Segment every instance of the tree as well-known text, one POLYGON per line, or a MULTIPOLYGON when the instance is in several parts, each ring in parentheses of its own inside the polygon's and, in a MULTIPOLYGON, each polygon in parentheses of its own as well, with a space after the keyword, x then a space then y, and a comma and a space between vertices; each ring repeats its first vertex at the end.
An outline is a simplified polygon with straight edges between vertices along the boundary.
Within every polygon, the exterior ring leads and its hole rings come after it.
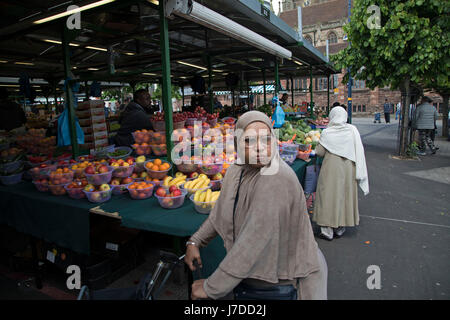
MULTIPOLYGON (((172 90, 171 94, 172 98, 174 98, 178 100, 182 98, 181 94, 180 93, 180 87, 173 85, 171 86, 172 90)), ((152 98, 159 100, 161 100, 162 94, 162 87, 158 84, 156 87, 155 91, 153 93, 152 98)))
MULTIPOLYGON (((351 67, 351 75, 366 81, 367 86, 373 89, 378 86, 389 86, 393 89, 401 89, 403 98, 402 119, 402 129, 400 137, 400 155, 405 156, 408 143, 408 111, 411 99, 411 86, 425 82, 429 83, 433 78, 441 86, 447 81, 450 68, 448 11, 450 1, 432 0, 380 0, 376 2, 381 13, 381 22, 378 28, 371 24, 374 16, 370 8, 374 8, 372 0, 356 0, 352 9, 351 22, 344 26, 344 30, 352 44, 332 57, 338 68, 351 67)), ((344 78, 344 83, 348 81, 348 73, 344 78)))

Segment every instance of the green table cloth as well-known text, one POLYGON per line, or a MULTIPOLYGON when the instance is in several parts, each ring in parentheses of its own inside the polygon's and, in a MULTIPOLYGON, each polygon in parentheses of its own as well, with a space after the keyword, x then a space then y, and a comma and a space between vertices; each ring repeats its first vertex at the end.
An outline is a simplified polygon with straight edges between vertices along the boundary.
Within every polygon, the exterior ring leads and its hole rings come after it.
MULTIPOLYGON (((57 196, 37 191, 32 183, 24 181, 16 185, 6 186, 0 186, 0 223, 6 223, 21 232, 26 233, 80 253, 89 254, 90 233, 89 216, 90 212, 101 211, 108 213, 117 212, 121 218, 121 224, 125 227, 166 234, 178 237, 189 237, 197 230, 207 217, 207 215, 197 213, 192 202, 186 197, 184 203, 180 208, 168 210, 161 207, 155 197, 143 200, 132 200, 128 194, 118 195, 113 195, 108 202, 99 204, 91 203, 86 199, 76 200, 72 199, 67 196, 57 196)), ((215 270, 225 255, 225 250, 221 237, 216 237, 207 248, 201 250, 203 265, 203 276, 207 277, 215 270)), ((311 163, 296 159, 292 167, 299 180, 303 185, 307 165, 311 163)))

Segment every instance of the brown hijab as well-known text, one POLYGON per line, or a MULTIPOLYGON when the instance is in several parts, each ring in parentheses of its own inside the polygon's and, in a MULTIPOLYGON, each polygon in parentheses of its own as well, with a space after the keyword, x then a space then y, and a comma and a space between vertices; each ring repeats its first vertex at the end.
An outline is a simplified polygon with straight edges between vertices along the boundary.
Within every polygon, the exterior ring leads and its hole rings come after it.
MULTIPOLYGON (((273 138, 272 157, 270 162, 267 166, 260 169, 252 167, 246 164, 235 164, 229 167, 224 179, 220 197, 208 218, 217 232, 223 238, 227 255, 218 267, 232 276, 244 279, 249 278, 262 280, 273 283, 277 283, 281 280, 291 280, 307 276, 311 273, 319 270, 317 247, 308 215, 303 190, 293 170, 279 157, 277 142, 270 120, 265 114, 257 111, 251 111, 242 115, 236 124, 236 139, 238 150, 243 150, 243 136, 239 134, 239 129, 244 130, 251 123, 257 121, 265 123, 270 129, 273 138), (233 208, 242 172, 242 176, 234 219, 233 208)), ((242 161, 243 155, 238 153, 242 161)))

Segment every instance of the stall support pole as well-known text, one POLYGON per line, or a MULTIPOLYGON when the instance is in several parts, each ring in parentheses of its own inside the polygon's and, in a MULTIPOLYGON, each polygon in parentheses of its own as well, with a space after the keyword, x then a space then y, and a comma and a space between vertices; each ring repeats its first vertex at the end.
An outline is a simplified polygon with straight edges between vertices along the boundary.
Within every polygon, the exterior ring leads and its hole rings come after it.
POLYGON ((165 16, 165 12, 164 1, 160 1, 159 4, 160 32, 161 31, 160 41, 160 45, 162 58, 162 100, 164 112, 165 124, 166 137, 167 153, 167 158, 169 162, 172 162, 171 154, 173 147, 173 143, 171 139, 171 134, 173 131, 172 107, 171 86, 171 80, 170 76, 171 72, 170 67, 169 42, 168 29, 168 22, 165 16))
MULTIPOLYGON (((71 142, 73 158, 74 160, 79 154, 79 147, 77 139, 76 129, 75 124, 75 118, 74 97, 71 84, 69 81, 66 81, 66 97, 65 101, 68 112, 68 117, 70 124, 70 130, 71 142)), ((62 40, 63 55, 64 67, 64 76, 66 80, 70 77, 71 71, 70 58, 69 43, 72 39, 69 39, 70 35, 65 25, 63 25, 62 40)))
POLYGON ((279 69, 278 60, 279 59, 275 58, 275 96, 278 96, 279 90, 279 80, 280 82, 279 75, 279 69))
POLYGON ((314 119, 314 111, 313 113, 314 108, 313 91, 313 76, 312 65, 310 65, 310 105, 309 109, 310 117, 314 119))
POLYGON ((294 81, 292 76, 290 76, 291 84, 291 94, 292 108, 294 108, 294 81))
POLYGON ((330 109, 330 75, 327 75, 327 116, 328 116, 330 109))
POLYGON ((213 91, 212 88, 212 72, 211 59, 210 55, 207 55, 208 71, 208 92, 209 96, 210 112, 211 114, 214 113, 213 91))
POLYGON ((265 68, 262 69, 263 77, 263 89, 264 101, 264 105, 268 104, 267 103, 266 90, 266 75, 265 68))
POLYGON ((182 112, 185 104, 185 94, 184 87, 185 89, 184 83, 181 85, 182 89, 182 112))

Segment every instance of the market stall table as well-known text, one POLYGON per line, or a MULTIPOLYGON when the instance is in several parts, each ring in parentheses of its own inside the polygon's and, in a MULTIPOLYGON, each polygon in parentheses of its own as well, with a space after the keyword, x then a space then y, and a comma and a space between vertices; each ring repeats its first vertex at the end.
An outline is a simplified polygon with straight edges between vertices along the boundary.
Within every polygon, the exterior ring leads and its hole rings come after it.
MULTIPOLYGON (((107 202, 99 204, 90 203, 86 199, 80 200, 75 200, 65 196, 55 196, 37 191, 31 183, 23 181, 17 185, 7 186, 0 186, 0 203, 2 208, 0 216, 0 223, 5 223, 15 228, 19 231, 56 244, 82 254, 90 254, 90 234, 89 213, 100 214, 121 219, 121 225, 125 227, 171 235, 180 238, 187 238, 194 233, 208 216, 196 212, 191 201, 187 198, 180 208, 168 210, 160 207, 155 197, 143 200, 132 200, 128 194, 115 195, 107 202)), ((225 255, 225 250, 221 237, 216 237, 207 248, 201 250, 203 266, 203 275, 208 276, 215 270, 225 255)), ((303 183, 305 175, 306 167, 309 163, 301 160, 296 160, 292 167, 300 182, 303 183)))

